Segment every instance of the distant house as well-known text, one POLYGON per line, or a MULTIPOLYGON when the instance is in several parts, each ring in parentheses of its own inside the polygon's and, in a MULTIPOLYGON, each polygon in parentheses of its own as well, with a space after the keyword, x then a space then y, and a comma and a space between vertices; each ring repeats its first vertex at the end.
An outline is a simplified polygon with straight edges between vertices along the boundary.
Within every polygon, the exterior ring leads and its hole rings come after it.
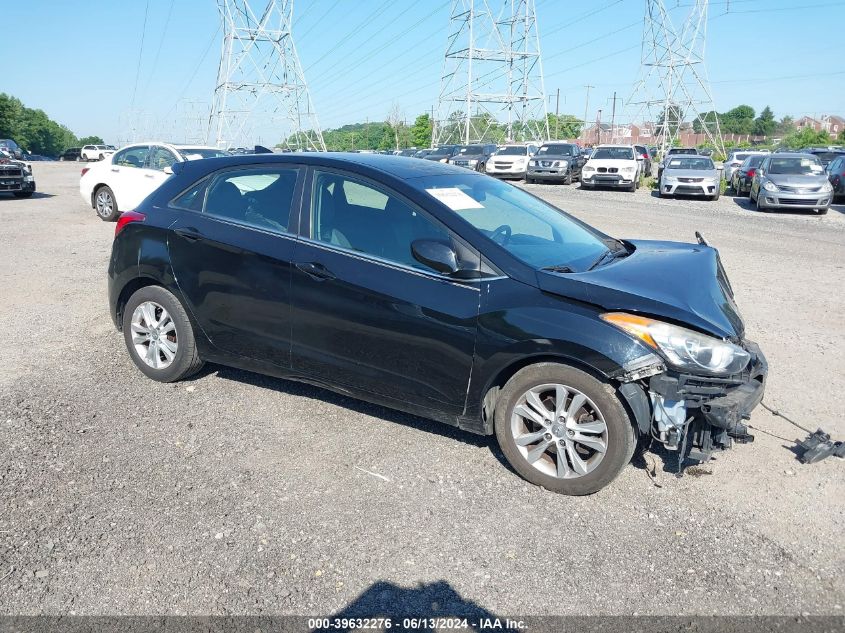
POLYGON ((833 137, 838 136, 845 128, 845 118, 835 115, 829 115, 825 114, 817 118, 807 116, 803 116, 795 121, 795 127, 799 130, 808 128, 818 132, 823 131, 827 132, 833 137))

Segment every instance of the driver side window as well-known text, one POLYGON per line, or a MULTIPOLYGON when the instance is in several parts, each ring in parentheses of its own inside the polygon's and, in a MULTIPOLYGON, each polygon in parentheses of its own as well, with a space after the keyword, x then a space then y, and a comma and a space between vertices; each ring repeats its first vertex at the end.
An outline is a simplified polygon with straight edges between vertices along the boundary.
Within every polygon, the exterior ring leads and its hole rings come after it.
POLYGON ((150 148, 147 146, 135 146, 123 150, 114 155, 113 164, 123 167, 144 168, 147 164, 150 148))
POLYGON ((451 242, 449 233, 400 199, 362 182, 338 174, 316 171, 312 197, 312 238, 324 242, 412 267, 430 271, 431 269, 416 260, 412 254, 411 245, 415 240, 430 239, 451 242))

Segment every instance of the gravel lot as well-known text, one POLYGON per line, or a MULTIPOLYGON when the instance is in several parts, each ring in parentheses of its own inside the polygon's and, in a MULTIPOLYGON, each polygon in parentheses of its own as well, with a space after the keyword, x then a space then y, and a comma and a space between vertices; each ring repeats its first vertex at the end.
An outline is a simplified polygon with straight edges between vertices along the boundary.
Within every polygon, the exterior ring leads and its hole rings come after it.
MULTIPOLYGON (((808 467, 797 462, 787 443, 801 432, 759 408, 750 424, 770 432, 678 480, 673 455, 648 453, 608 488, 588 498, 566 498, 528 485, 505 467, 494 442, 307 386, 214 366, 187 382, 167 386, 147 380, 134 368, 107 313, 106 270, 113 226, 99 221, 78 195, 79 164, 35 164, 39 193, 29 200, 0 199, 0 314, 4 327, 0 374, 0 614, 290 614, 375 613, 390 607, 426 615, 482 608, 497 614, 842 614, 845 603, 845 463, 834 458, 808 467), (654 484, 643 463, 656 468, 654 484)), ((759 342, 772 364, 767 402, 808 426, 819 426, 845 440, 845 283, 845 206, 834 207, 824 218, 805 214, 756 214, 746 201, 725 196, 717 202, 659 200, 649 192, 580 191, 577 187, 532 185, 527 188, 614 236, 692 241, 696 229, 720 250, 752 338, 759 342)))

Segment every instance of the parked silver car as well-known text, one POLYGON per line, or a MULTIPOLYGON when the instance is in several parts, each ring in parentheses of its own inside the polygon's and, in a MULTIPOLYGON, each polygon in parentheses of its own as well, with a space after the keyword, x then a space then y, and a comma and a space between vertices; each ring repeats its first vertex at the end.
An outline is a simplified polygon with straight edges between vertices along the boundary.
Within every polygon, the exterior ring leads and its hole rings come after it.
POLYGON ((827 213, 833 194, 833 189, 824 168, 818 158, 810 154, 796 153, 778 153, 766 157, 756 171, 751 184, 750 197, 755 204, 758 211, 783 208, 804 209, 813 209, 819 214, 827 213))
POLYGON ((665 162, 659 182, 659 196, 664 197, 678 195, 699 196, 708 197, 713 200, 717 200, 720 195, 720 175, 713 162, 709 157, 684 155, 671 157, 665 162))

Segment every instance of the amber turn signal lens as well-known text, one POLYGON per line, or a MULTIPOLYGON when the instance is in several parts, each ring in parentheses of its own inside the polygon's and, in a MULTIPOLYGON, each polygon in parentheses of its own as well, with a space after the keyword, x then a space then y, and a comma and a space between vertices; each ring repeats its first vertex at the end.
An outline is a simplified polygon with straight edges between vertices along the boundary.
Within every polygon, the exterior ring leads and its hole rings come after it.
POLYGON ((655 324, 654 320, 645 317, 618 312, 600 314, 600 318, 635 336, 653 348, 657 349, 658 347, 648 330, 649 326, 655 324))

